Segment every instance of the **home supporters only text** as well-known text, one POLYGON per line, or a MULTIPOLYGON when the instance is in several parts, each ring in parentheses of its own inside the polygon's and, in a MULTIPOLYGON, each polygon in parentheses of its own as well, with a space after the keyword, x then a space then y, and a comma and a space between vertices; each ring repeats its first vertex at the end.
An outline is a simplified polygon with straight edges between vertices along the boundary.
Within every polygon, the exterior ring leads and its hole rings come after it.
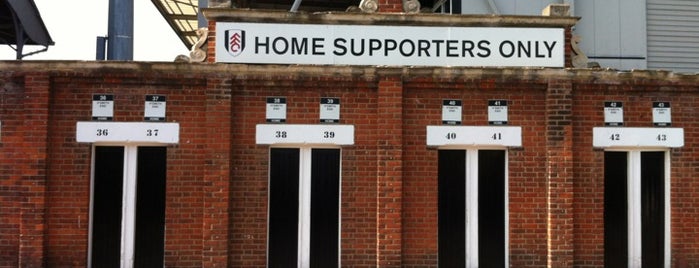
POLYGON ((216 28, 216 61, 232 63, 296 64, 359 65, 404 66, 518 66, 541 67, 564 67, 564 32, 562 28, 510 28, 476 27, 400 26, 290 24, 218 22, 216 28))

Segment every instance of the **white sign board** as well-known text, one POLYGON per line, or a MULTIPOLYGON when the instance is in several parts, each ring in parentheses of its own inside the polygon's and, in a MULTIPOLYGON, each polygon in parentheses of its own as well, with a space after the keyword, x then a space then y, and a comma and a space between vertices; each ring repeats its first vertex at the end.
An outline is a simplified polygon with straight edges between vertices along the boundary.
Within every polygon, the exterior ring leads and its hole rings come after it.
POLYGON ((462 121, 462 100, 453 100, 443 100, 442 109, 442 123, 446 125, 460 125, 462 121))
POLYGON ((492 146, 515 147, 522 147, 521 127, 509 126, 427 126, 427 146, 492 146))
POLYGON ((166 115, 166 96, 158 95, 146 95, 144 107, 144 121, 165 121, 166 115))
POLYGON ((109 121, 113 120, 114 112, 114 95, 106 94, 97 94, 93 95, 92 102, 92 120, 103 121, 109 121))
POLYGON ((616 101, 608 101, 604 103, 604 118, 606 126, 623 126, 624 122, 623 113, 623 103, 616 101))
POLYGON ((500 66, 523 67, 564 67, 564 28, 521 28, 475 27, 405 26, 369 25, 304 24, 248 23, 238 22, 216 22, 216 42, 215 46, 216 62, 237 63, 356 65, 409 66, 500 66))
POLYGON ((147 143, 170 144, 177 144, 179 141, 179 123, 159 123, 137 122, 77 122, 76 131, 76 138, 77 142, 81 142, 96 143, 100 142, 111 143, 147 143))
POLYGON ((488 100, 488 121, 490 125, 507 125, 508 117, 508 106, 507 100, 488 100))
POLYGON ((340 145, 354 145, 354 125, 306 125, 284 124, 260 124, 256 126, 256 144, 265 144, 269 145, 276 144, 317 144, 340 145))
POLYGON ((320 105, 320 123, 339 123, 340 117, 340 98, 321 98, 320 105))
POLYGON ((600 147, 604 148, 617 147, 639 147, 662 148, 678 148, 684 146, 684 132, 682 128, 639 128, 617 127, 595 127, 593 130, 593 147, 600 147))
POLYGON ((268 97, 266 100, 266 121, 276 123, 282 123, 286 121, 286 108, 287 110, 286 98, 282 97, 268 97))
POLYGON ((653 102, 652 114, 653 118, 653 122, 654 126, 668 127, 671 126, 671 107, 669 102, 653 102))

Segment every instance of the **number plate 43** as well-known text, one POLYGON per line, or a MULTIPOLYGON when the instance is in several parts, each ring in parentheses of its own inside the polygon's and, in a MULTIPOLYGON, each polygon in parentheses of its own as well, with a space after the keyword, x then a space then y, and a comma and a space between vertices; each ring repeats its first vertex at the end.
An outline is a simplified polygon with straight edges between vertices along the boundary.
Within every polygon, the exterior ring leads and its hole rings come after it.
POLYGON ((618 127, 597 127, 593 129, 593 146, 602 148, 625 147, 667 148, 676 148, 684 146, 684 133, 682 128, 640 128, 618 127))

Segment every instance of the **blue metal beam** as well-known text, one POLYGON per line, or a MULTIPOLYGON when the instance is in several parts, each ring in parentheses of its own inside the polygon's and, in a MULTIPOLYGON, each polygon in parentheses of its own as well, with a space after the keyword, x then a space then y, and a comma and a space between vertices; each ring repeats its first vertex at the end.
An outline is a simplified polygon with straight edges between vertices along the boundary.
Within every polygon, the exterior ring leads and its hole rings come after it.
POLYGON ((133 60, 133 43, 134 21, 134 4, 133 0, 109 0, 108 23, 108 33, 107 56, 107 60, 120 60, 129 61, 133 60))

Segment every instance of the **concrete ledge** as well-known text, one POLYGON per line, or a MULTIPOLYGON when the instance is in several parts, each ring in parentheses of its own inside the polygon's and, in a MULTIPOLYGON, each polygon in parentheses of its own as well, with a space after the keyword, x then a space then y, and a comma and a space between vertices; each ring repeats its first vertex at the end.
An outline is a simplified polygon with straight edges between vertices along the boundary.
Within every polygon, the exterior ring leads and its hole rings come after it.
POLYGON ((365 13, 343 12, 320 12, 316 13, 298 12, 290 12, 279 10, 263 10, 220 8, 201 9, 205 17, 210 21, 225 22, 235 21, 240 22, 275 23, 326 24, 378 25, 400 25, 429 26, 456 26, 528 27, 556 28, 574 26, 580 18, 576 17, 521 16, 485 15, 455 15, 431 13, 417 13, 413 14, 401 13, 365 13))
POLYGON ((393 67, 369 66, 288 65, 228 64, 199 63, 135 62, 101 61, 0 61, 0 76, 9 76, 45 72, 51 75, 65 76, 65 71, 79 77, 109 76, 114 77, 130 77, 147 84, 154 83, 151 78, 159 76, 174 78, 159 80, 178 83, 184 80, 192 80, 187 83, 203 83, 207 77, 214 78, 230 78, 240 80, 276 79, 281 80, 317 80, 318 76, 324 79, 355 81, 375 81, 382 76, 400 76, 406 81, 425 78, 438 79, 477 79, 481 78, 536 81, 544 83, 552 79, 586 83, 607 84, 652 84, 658 87, 668 87, 683 86, 685 90, 691 90, 686 86, 699 87, 699 74, 676 73, 663 70, 640 70, 622 71, 614 69, 534 68, 519 68, 437 67, 393 67))

